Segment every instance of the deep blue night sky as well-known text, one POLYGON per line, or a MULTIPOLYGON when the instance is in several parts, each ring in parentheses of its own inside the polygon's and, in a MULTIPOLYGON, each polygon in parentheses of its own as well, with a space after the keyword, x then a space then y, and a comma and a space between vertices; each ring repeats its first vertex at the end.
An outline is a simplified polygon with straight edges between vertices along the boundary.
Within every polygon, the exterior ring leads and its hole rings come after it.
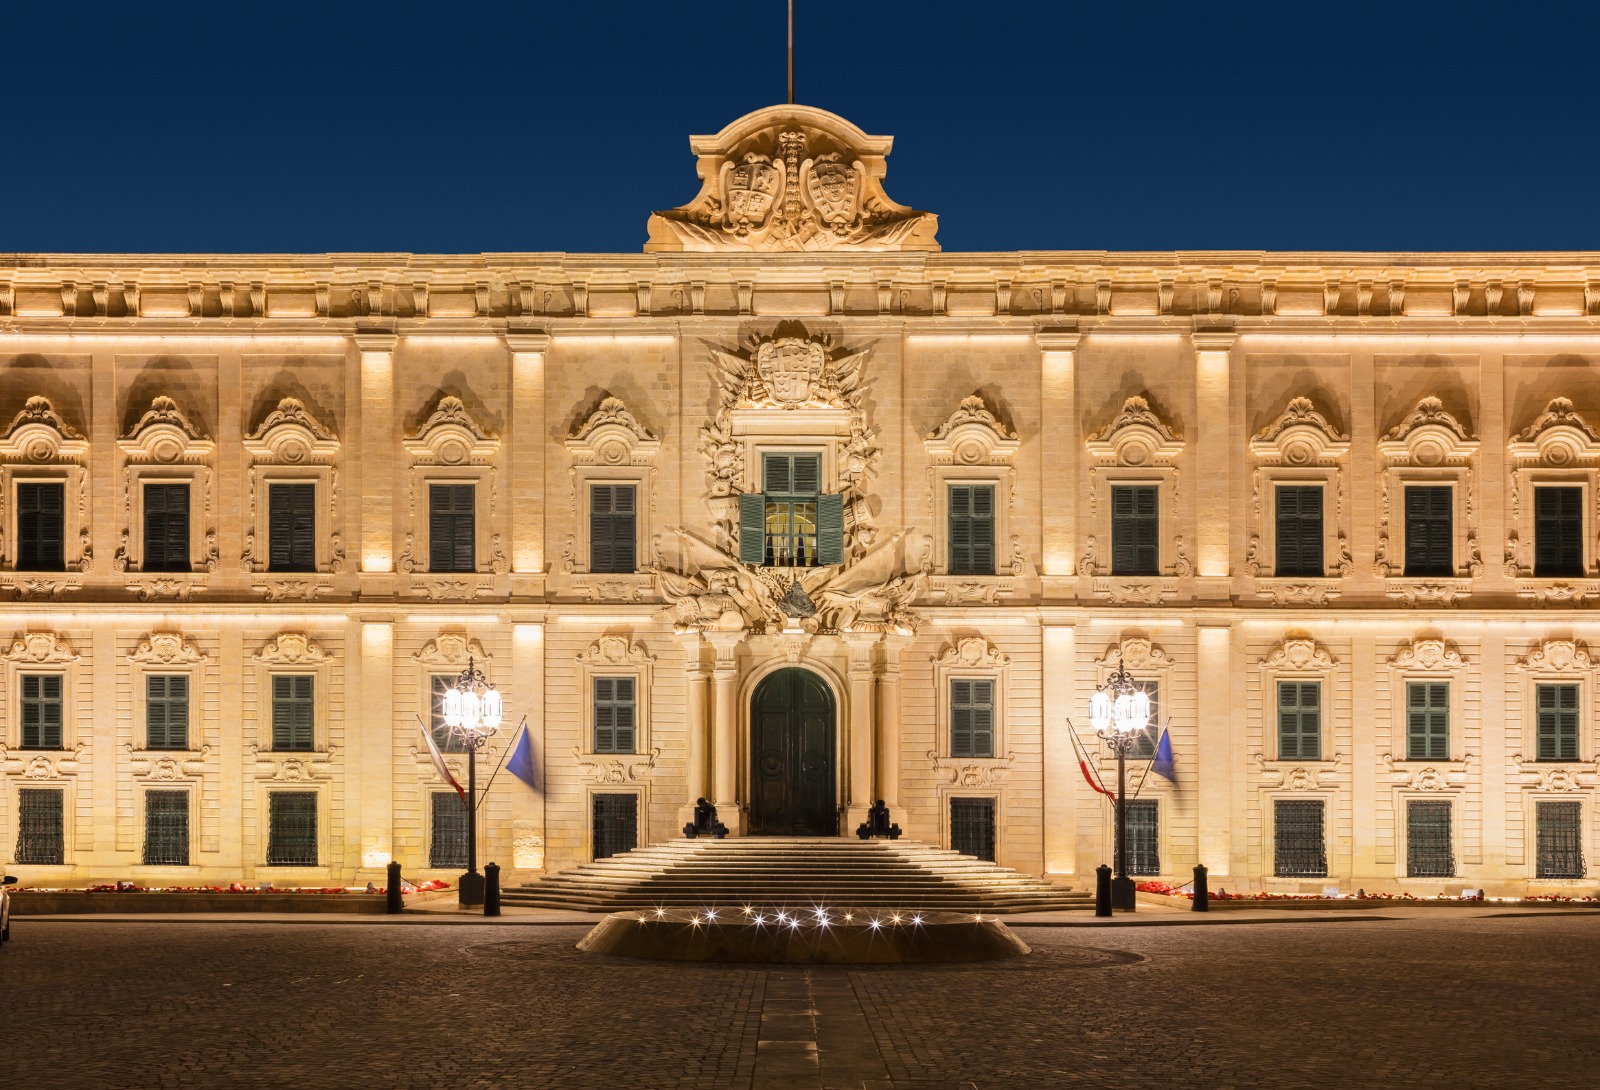
MULTIPOLYGON (((940 241, 949 250, 1070 249, 1600 249, 1600 8, 1592 3, 1236 3, 930 2, 883 5, 797 0, 798 98, 897 139, 885 187, 896 200, 940 214, 940 241)), ((648 211, 683 203, 697 191, 687 137, 784 98, 784 2, 417 3, 328 0, 300 5, 17 1, 1 19, 8 103, 0 129, 0 251, 639 251, 648 211)))

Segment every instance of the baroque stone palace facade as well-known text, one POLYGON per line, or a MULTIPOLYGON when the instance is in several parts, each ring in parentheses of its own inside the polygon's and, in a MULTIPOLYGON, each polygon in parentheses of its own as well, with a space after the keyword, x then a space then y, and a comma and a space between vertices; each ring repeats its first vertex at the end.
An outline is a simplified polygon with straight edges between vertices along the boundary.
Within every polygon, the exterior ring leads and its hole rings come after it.
POLYGON ((482 768, 485 776, 527 714, 539 790, 502 774, 482 814, 487 856, 528 876, 676 834, 700 795, 736 834, 848 834, 880 797, 910 835, 1081 884, 1108 855, 1107 804, 1084 777, 1067 720, 1076 721, 1090 769, 1110 763, 1084 723, 1089 694, 1119 661, 1151 689, 1174 754, 1174 780, 1149 774, 1134 805, 1134 869, 1182 879, 1198 861, 1227 889, 1592 890, 1600 748, 1600 254, 939 253, 933 217, 891 202, 882 188, 888 143, 820 110, 778 106, 693 141, 702 189, 688 205, 652 216, 643 255, 12 256, 0 266, 0 860, 30 884, 362 883, 395 856, 413 873, 455 874, 464 822, 422 743, 438 683, 473 659, 502 689, 511 714, 482 768))

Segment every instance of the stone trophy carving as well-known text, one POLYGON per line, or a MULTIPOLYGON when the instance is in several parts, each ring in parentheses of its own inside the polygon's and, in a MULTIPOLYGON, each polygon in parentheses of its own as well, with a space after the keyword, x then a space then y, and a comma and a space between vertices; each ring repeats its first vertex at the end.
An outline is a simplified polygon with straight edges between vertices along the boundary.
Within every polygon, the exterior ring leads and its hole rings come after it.
POLYGON ((790 105, 766 108, 740 118, 715 135, 690 138, 703 188, 685 205, 651 215, 645 251, 718 251, 732 249, 770 251, 818 251, 849 249, 873 251, 936 250, 937 217, 897 204, 881 187, 892 138, 869 136, 844 119, 812 107, 790 105))

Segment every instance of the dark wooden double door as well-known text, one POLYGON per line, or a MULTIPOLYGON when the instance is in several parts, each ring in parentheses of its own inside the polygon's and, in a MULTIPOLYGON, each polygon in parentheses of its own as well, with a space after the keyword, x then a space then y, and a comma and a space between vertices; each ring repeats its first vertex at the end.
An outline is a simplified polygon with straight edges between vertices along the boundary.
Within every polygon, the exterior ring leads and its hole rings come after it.
POLYGON ((755 835, 806 836, 838 836, 836 797, 836 710, 831 691, 818 675, 800 668, 785 668, 764 678, 753 693, 751 713, 751 751, 750 834, 755 835))

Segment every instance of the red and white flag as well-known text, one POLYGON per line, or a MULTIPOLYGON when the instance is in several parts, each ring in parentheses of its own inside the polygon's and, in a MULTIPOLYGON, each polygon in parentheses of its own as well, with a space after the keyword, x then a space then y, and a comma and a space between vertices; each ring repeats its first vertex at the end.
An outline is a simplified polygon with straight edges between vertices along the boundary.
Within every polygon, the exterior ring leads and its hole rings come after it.
POLYGON ((457 791, 463 802, 467 802, 464 790, 460 784, 451 773, 439 749, 431 732, 426 725, 419 721, 419 727, 423 734, 434 766, 440 777, 457 791))

